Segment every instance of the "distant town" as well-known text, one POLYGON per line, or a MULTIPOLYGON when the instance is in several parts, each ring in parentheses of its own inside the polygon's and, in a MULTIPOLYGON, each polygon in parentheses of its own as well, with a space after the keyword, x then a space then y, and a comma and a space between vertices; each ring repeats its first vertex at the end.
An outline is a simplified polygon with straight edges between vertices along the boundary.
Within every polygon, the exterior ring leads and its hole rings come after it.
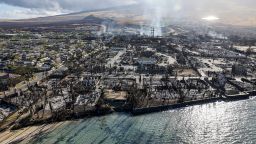
POLYGON ((28 126, 109 114, 113 112, 125 112, 137 115, 200 104, 218 101, 231 101, 247 99, 256 95, 256 38, 237 34, 220 33, 208 28, 201 31, 197 29, 190 29, 184 26, 172 25, 159 28, 147 26, 142 30, 138 26, 108 27, 111 21, 101 24, 96 24, 99 19, 93 16, 88 16, 85 20, 91 24, 68 24, 48 26, 4 28, 0 29, 0 131, 10 129, 14 130, 28 126))

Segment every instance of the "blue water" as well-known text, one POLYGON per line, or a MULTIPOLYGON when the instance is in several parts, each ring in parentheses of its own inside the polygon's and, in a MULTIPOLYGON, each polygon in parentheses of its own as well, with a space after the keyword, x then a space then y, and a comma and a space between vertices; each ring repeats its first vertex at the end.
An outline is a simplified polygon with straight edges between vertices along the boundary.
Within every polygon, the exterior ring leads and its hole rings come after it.
POLYGON ((101 117, 96 117, 88 119, 71 122, 70 124, 60 126, 55 130, 49 133, 40 135, 31 143, 42 143, 46 144, 55 143, 65 144, 66 143, 70 144, 74 143, 75 144, 79 143, 83 144, 100 143, 106 144, 121 143, 133 144, 160 143, 173 143, 177 144, 182 143, 193 143, 198 144, 205 143, 209 144, 226 143, 256 143, 256 99, 250 99, 250 100, 231 102, 219 102, 189 107, 151 114, 143 115, 134 117, 128 114, 121 113, 117 113, 101 117))

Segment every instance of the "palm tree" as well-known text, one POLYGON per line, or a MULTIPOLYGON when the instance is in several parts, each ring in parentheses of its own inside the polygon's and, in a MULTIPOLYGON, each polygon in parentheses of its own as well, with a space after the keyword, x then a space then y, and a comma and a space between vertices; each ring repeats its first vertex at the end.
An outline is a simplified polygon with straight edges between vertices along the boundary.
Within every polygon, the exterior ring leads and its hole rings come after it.
POLYGON ((246 53, 245 51, 246 57, 247 57, 251 55, 253 51, 250 45, 249 47, 246 51, 246 53))

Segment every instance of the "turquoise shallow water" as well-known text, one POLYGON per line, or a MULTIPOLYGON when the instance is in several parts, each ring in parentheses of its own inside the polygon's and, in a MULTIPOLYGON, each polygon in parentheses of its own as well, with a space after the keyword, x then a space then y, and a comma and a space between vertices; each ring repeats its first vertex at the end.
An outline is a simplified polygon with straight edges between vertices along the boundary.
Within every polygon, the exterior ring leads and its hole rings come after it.
POLYGON ((151 114, 143 115, 134 117, 127 114, 117 113, 101 117, 96 117, 88 119, 76 121, 66 126, 61 126, 49 133, 39 135, 33 143, 41 143, 48 144, 52 143, 67 144, 77 143, 85 144, 104 143, 102 144, 124 143, 131 144, 162 143, 193 143, 197 144, 206 143, 214 144, 219 143, 256 143, 256 99, 250 99, 250 100, 231 102, 219 102, 189 107, 151 114))

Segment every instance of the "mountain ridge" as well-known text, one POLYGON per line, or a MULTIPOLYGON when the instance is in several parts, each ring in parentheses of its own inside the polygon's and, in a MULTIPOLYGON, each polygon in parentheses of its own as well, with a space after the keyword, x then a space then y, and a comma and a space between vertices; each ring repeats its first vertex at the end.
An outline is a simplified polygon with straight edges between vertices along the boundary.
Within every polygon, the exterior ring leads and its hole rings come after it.
MULTIPOLYGON (((53 16, 41 17, 28 19, 14 20, 0 20, 0 27, 21 27, 32 26, 49 25, 58 23, 59 24, 63 23, 64 24, 69 24, 75 22, 80 22, 88 16, 92 15, 95 17, 102 19, 110 19, 120 24, 125 24, 123 25, 129 24, 144 25, 145 23, 149 25, 155 21, 154 15, 155 13, 149 9, 145 12, 144 6, 140 4, 132 4, 134 5, 122 6, 108 8, 92 10, 77 12, 72 13, 53 16)), ((168 13, 168 17, 162 17, 163 21, 172 22, 181 21, 192 22, 199 22, 197 23, 203 22, 200 16, 205 13, 203 9, 202 11, 196 11, 192 14, 193 13, 189 11, 183 12, 176 12, 168 13)), ((255 27, 254 22, 253 24, 255 18, 251 18, 252 20, 248 19, 249 17, 238 18, 233 16, 231 17, 229 13, 223 13, 223 15, 215 24, 219 23, 219 24, 242 27, 255 27)))

